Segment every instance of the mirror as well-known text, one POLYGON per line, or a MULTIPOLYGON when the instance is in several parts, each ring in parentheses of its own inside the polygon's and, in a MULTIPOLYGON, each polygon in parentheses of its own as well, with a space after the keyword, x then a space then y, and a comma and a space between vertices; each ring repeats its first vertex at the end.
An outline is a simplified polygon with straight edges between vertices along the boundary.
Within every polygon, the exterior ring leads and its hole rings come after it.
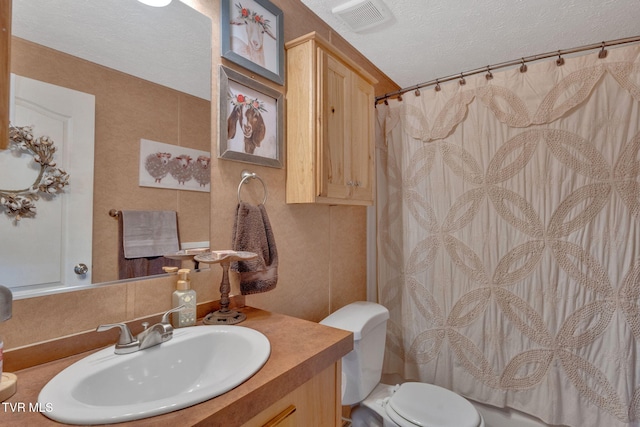
MULTIPOLYGON (((154 8, 132 0, 87 1, 79 0, 13 0, 11 60, 11 73, 95 96, 95 128, 92 218, 86 218, 91 224, 92 234, 79 239, 91 239, 92 257, 83 264, 89 264, 90 278, 83 285, 73 285, 73 290, 118 280, 118 220, 109 215, 109 210, 175 210, 178 214, 178 232, 183 249, 208 245, 210 193, 176 189, 143 187, 139 185, 140 141, 144 139, 207 152, 211 151, 211 20, 183 2, 175 0, 165 8, 154 8)), ((24 287, 9 283, 16 299, 70 289, 67 284, 54 280, 42 285, 24 287)), ((34 256, 27 260, 26 268, 38 270, 42 257, 34 256)), ((30 221, 38 221, 38 216, 22 220, 19 226, 27 231, 30 221)), ((74 175, 70 173, 68 191, 74 191, 74 175)), ((183 266, 194 268, 188 259, 183 266)), ((60 229, 74 228, 74 223, 60 229)))

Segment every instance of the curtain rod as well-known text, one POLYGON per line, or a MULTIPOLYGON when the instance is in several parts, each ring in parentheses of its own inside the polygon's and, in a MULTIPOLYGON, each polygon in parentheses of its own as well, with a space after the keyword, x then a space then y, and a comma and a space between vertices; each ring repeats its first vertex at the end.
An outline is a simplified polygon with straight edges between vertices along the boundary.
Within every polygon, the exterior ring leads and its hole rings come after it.
POLYGON ((564 64, 564 60, 561 55, 565 55, 589 50, 602 49, 598 56, 604 59, 607 55, 606 47, 637 42, 640 42, 640 36, 635 36, 592 44, 574 48, 561 50, 525 57, 518 59, 487 66, 480 68, 432 80, 416 85, 403 88, 393 92, 387 93, 382 96, 376 97, 375 104, 395 96, 401 97, 401 95, 412 90, 416 90, 418 95, 420 88, 436 85, 436 90, 440 90, 439 84, 454 80, 459 79, 461 84, 465 84, 464 77, 487 72, 487 80, 492 78, 491 72, 498 69, 520 65, 520 72, 526 72, 527 68, 526 63, 553 57, 558 56, 557 64, 560 65, 564 64))

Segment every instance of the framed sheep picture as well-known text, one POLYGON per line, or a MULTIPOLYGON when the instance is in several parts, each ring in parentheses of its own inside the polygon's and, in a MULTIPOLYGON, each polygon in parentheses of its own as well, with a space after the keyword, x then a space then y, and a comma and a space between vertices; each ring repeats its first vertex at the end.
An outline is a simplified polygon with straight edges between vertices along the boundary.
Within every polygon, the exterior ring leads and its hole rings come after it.
POLYGON ((211 185, 210 174, 210 166, 211 160, 209 152, 202 151, 160 142, 144 139, 140 139, 139 173, 139 186, 206 192, 210 192, 211 185))
POLYGON ((221 53, 223 57, 259 75, 282 85, 284 84, 284 35, 283 12, 268 0, 221 0, 221 53))
POLYGON ((220 158, 278 168, 282 168, 284 160, 283 137, 284 110, 282 93, 262 84, 227 67, 220 66, 219 87, 220 98, 219 119, 219 141, 218 145, 220 158))

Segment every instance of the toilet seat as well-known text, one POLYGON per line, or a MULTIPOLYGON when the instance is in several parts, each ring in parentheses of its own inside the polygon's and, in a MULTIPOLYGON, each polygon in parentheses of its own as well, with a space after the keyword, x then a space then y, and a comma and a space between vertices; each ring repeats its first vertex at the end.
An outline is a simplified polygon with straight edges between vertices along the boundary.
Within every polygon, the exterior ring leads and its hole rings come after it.
POLYGON ((410 382, 402 384, 390 398, 385 406, 386 413, 393 421, 401 427, 477 427, 481 425, 481 419, 480 415, 471 403, 464 398, 451 391, 441 387, 425 383, 410 382))

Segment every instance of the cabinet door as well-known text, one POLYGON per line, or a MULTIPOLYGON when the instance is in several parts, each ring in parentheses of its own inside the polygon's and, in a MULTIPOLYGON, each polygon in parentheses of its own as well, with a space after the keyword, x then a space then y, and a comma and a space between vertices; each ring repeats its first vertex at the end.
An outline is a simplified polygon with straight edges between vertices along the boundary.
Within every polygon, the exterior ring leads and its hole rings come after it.
POLYGON ((351 120, 348 120, 351 105, 350 98, 351 72, 346 66, 321 50, 319 50, 320 61, 323 77, 322 82, 323 86, 320 110, 322 125, 322 131, 319 158, 321 165, 319 171, 321 175, 317 180, 320 187, 319 196, 344 199, 350 197, 350 187, 348 183, 350 176, 349 168, 351 152, 347 149, 351 133, 351 120))
POLYGON ((373 168, 374 162, 374 92, 373 87, 357 75, 353 73, 351 89, 351 106, 350 165, 350 178, 346 183, 351 185, 351 199, 363 201, 373 201, 374 172, 373 168))
POLYGON ((243 427, 300 427, 304 426, 333 427, 340 427, 342 411, 341 402, 341 380, 342 376, 341 359, 334 363, 267 408, 243 425, 243 427))

